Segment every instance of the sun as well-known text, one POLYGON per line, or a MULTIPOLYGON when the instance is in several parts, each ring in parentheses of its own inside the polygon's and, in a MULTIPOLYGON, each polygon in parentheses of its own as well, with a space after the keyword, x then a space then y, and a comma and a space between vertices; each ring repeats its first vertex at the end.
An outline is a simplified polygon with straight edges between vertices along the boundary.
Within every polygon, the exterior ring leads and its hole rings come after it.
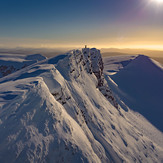
POLYGON ((150 0, 150 2, 156 3, 160 5, 162 5, 163 4, 163 0, 150 0))
POLYGON ((156 2, 161 3, 163 3, 163 0, 156 0, 156 2))

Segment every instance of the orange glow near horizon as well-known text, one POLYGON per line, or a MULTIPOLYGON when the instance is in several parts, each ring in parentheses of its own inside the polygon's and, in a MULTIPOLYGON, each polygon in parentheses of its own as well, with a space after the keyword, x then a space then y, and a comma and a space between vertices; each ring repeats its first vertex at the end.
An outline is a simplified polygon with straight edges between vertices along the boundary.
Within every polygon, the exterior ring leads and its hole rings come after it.
MULTIPOLYGON (((99 49, 104 48, 113 48, 126 49, 124 48, 137 49, 163 50, 163 20, 162 22, 163 14, 163 0, 139 0, 123 1, 119 2, 111 0, 112 1, 101 1, 97 0, 96 3, 92 3, 88 2, 87 4, 76 1, 72 5, 68 1, 60 5, 60 10, 54 10, 55 3, 61 3, 60 1, 54 2, 50 6, 47 2, 36 4, 32 1, 31 5, 35 4, 38 8, 39 5, 44 8, 44 3, 49 5, 45 14, 42 10, 38 10, 39 14, 35 12, 35 7, 28 6, 30 10, 28 14, 26 12, 26 5, 24 5, 24 10, 19 11, 20 5, 27 3, 22 0, 22 4, 18 3, 16 6, 19 8, 15 11, 4 9, 3 14, 0 14, 3 18, 1 24, 0 48, 32 48, 61 49, 65 48, 66 49, 82 48, 85 44, 89 47, 95 47, 99 49), (13 14, 12 12, 16 12, 15 16, 17 17, 14 25, 8 13, 13 14), (67 10, 62 10, 64 5, 67 10), (22 11, 22 15, 18 13, 22 11), (33 17, 34 14, 37 17, 33 17), (27 17, 29 19, 23 19, 27 17)), ((8 1, 4 1, 5 4, 8 1)))
POLYGON ((61 40, 57 42, 53 40, 32 39, 13 39, 15 40, 8 38, 9 39, 0 38, 0 48, 39 48, 60 49, 65 48, 69 49, 76 48, 81 48, 85 46, 83 45, 88 45, 89 48, 94 47, 99 49, 104 48, 116 48, 123 49, 127 48, 132 49, 140 49, 159 50, 163 50, 163 46, 162 33, 161 33, 160 37, 156 37, 158 34, 155 36, 154 33, 151 33, 151 37, 139 36, 138 36, 136 32, 132 37, 120 37, 120 36, 116 38, 107 36, 105 37, 98 37, 93 39, 87 38, 81 40, 83 41, 76 40, 76 42, 72 41, 73 42, 63 41, 61 40))
POLYGON ((121 45, 115 44, 97 44, 85 43, 85 44, 35 44, 37 45, 24 44, 16 46, 11 46, 7 47, 7 46, 0 45, 0 48, 7 48, 5 49, 10 48, 38 48, 55 49, 60 49, 65 48, 69 49, 74 48, 81 48, 85 46, 85 45, 86 44, 88 47, 93 48, 93 47, 101 49, 102 48, 109 48, 126 49, 139 49, 156 50, 163 50, 163 44, 149 44, 151 45, 147 44, 143 45, 144 44, 127 44, 129 45, 125 44, 123 45, 122 43, 121 45))

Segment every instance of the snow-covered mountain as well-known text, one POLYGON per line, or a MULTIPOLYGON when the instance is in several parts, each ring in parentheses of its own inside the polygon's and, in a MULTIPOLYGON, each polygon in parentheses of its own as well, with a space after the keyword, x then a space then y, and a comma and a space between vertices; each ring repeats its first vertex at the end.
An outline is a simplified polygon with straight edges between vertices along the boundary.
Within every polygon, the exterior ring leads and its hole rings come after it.
POLYGON ((145 119, 141 120, 132 112, 125 112, 118 103, 104 77, 103 70, 104 67, 101 55, 99 50, 85 48, 81 50, 74 50, 69 53, 35 63, 0 79, 0 157, 0 162, 50 162, 128 162, 159 162, 163 161, 163 144, 162 140, 163 134, 155 128, 145 119), (140 125, 145 125, 149 132, 142 132, 140 125), (153 137, 147 134, 153 131, 157 136, 153 137), (153 127, 151 131, 151 126, 153 127))
POLYGON ((128 56, 109 58, 105 58, 105 74, 110 76, 109 84, 112 89, 117 96, 130 108, 138 112, 144 116, 154 125, 160 130, 163 132, 163 100, 162 102, 163 96, 163 66, 159 63, 153 60, 146 56, 142 55, 137 55, 139 56, 127 57, 128 56), (112 74, 110 73, 111 69, 116 70, 112 74), (123 68, 119 65, 124 65, 124 67, 123 68))
POLYGON ((0 78, 8 75, 23 68, 28 66, 39 61, 46 59, 47 58, 39 54, 34 54, 26 56, 25 55, 3 54, 5 55, 0 55, 0 78))

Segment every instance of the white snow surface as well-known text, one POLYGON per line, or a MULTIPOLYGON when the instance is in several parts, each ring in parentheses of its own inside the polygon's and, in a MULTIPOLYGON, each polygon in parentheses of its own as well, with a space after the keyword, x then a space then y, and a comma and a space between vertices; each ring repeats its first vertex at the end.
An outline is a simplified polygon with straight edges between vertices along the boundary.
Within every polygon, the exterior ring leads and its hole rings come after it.
POLYGON ((162 94, 163 88, 163 68, 161 64, 154 60, 146 56, 142 55, 138 55, 127 64, 119 69, 121 62, 128 61, 130 57, 123 56, 121 57, 114 57, 114 61, 112 57, 104 58, 104 63, 106 64, 104 72, 109 85, 114 93, 115 96, 118 102, 126 112, 126 116, 129 118, 131 123, 135 126, 139 126, 143 134, 148 135, 153 141, 162 146, 163 146, 163 137, 162 133, 163 129, 163 92, 162 94), (117 72, 114 74, 110 74, 107 72, 117 69, 117 72), (110 63, 110 67, 107 67, 108 63, 110 63), (111 65, 115 65, 112 68, 111 65), (131 116, 131 114, 135 116, 131 116))
MULTIPOLYGON (((12 162, 16 163, 23 162, 36 162, 40 163, 48 162, 52 163, 63 162, 107 162, 113 162, 163 162, 163 147, 152 139, 154 138, 143 133, 140 126, 147 122, 146 127, 152 125, 145 120, 138 123, 130 122, 135 119, 135 114, 130 114, 122 109, 121 107, 116 105, 116 101, 112 93, 103 76, 103 64, 100 51, 96 49, 87 49, 75 50, 66 54, 38 62, 11 74, 0 79, 0 162, 12 162)), ((160 131, 155 130, 156 134, 160 131)))
MULTIPOLYGON (((130 63, 123 68, 119 70, 116 74, 112 75, 110 75, 110 77, 108 81, 110 81, 109 85, 110 85, 115 94, 117 94, 126 105, 133 110, 138 112, 144 116, 155 126, 161 131, 163 132, 163 100, 162 102, 163 96, 163 67, 157 62, 144 55, 138 55, 136 58, 129 62, 130 63)), ((117 56, 117 60, 116 62, 120 64, 121 62, 117 56)), ((105 68, 105 74, 109 75, 108 74, 108 72, 105 68)))
POLYGON ((46 57, 45 57, 40 54, 35 54, 24 56, 26 55, 10 54, 0 54, 0 78, 8 75, 23 68, 28 66, 39 61, 46 59, 46 57))
POLYGON ((105 74, 109 75, 113 75, 115 74, 126 66, 134 59, 135 59, 136 55, 135 56, 131 56, 127 55, 128 56, 115 56, 105 57, 103 58, 104 66, 104 70, 105 74))

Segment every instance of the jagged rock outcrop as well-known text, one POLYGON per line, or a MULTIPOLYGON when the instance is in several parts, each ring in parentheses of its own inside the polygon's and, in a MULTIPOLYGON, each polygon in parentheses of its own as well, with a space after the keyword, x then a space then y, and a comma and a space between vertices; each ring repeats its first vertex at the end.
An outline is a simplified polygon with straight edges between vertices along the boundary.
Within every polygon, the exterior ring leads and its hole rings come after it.
POLYGON ((66 69, 70 71, 68 72, 66 72, 65 76, 70 76, 67 78, 72 78, 72 77, 76 79, 79 78, 83 70, 90 74, 94 74, 96 78, 96 86, 101 92, 112 104, 112 105, 118 109, 118 104, 115 99, 113 94, 106 81, 105 82, 103 71, 104 67, 101 54, 100 51, 95 48, 89 49, 90 48, 85 48, 81 50, 74 50, 68 53, 66 57, 57 64, 57 68, 62 67, 64 64, 65 68, 66 69))

